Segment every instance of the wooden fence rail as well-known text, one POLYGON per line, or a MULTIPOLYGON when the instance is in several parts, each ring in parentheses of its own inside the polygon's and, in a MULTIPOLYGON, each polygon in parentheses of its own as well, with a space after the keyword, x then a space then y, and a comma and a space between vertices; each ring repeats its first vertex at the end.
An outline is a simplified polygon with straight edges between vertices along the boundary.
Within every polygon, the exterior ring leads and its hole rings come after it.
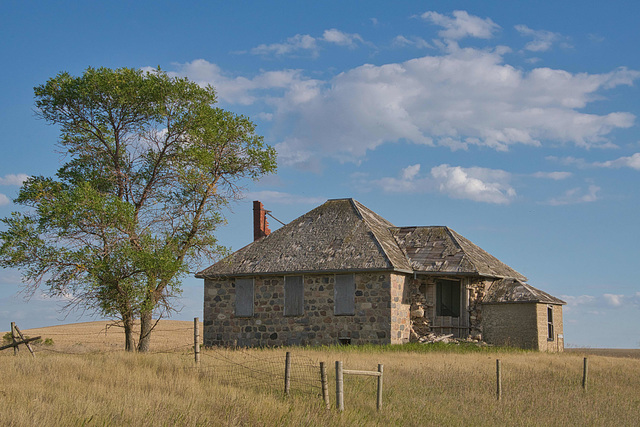
POLYGON ((372 376, 377 377, 377 397, 376 404, 377 410, 380 410, 382 406, 382 395, 383 373, 383 365, 378 363, 378 371, 349 370, 343 369, 343 365, 342 361, 336 361, 336 406, 339 411, 344 411, 344 375, 355 375, 372 376))

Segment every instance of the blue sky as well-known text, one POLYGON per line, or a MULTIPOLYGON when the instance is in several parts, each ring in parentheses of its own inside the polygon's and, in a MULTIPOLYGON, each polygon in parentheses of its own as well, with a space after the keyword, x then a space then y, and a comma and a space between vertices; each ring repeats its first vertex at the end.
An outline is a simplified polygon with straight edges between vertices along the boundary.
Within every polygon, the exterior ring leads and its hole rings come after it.
MULTIPOLYGON (((79 76, 87 67, 156 67, 217 88, 220 107, 252 117, 267 142, 278 149, 279 172, 258 182, 246 182, 246 198, 226 213, 228 225, 218 233, 221 243, 236 250, 251 241, 251 201, 258 199, 282 221, 289 222, 330 198, 353 197, 397 225, 447 225, 528 277, 530 284, 566 300, 564 324, 567 346, 640 348, 640 288, 636 265, 639 261, 640 105, 639 5, 634 2, 498 2, 342 1, 315 2, 293 1, 179 2, 4 2, 0 25, 2 63, 0 72, 0 217, 10 214, 21 181, 28 175, 53 175, 64 159, 55 146, 59 130, 34 117, 33 88, 64 70, 79 76)), ((37 294, 27 303, 17 294, 20 289, 19 271, 0 270, 0 328, 15 320, 22 329, 88 319, 80 313, 60 314, 61 302, 37 294)), ((202 315, 202 281, 185 277, 181 311, 175 318, 188 320, 202 315)))

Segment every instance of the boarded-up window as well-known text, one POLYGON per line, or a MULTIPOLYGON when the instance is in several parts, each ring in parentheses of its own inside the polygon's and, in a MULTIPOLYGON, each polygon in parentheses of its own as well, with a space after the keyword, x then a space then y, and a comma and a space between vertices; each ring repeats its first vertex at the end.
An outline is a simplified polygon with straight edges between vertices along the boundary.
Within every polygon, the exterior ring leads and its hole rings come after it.
POLYGON ((347 274, 343 275, 335 275, 334 298, 334 315, 355 315, 355 276, 352 274, 347 274))
POLYGON ((553 306, 549 306, 547 307, 548 327, 548 339, 549 341, 553 341, 555 337, 553 321, 553 306))
POLYGON ((248 317, 253 316, 254 298, 254 282, 252 278, 248 279, 245 278, 241 279, 236 279, 235 285, 236 295, 235 315, 239 317, 248 317))
POLYGON ((285 276, 284 285, 284 297, 285 301, 284 308, 284 316, 298 316, 303 315, 304 307, 304 301, 303 276, 285 276))
POLYGON ((440 279, 436 281, 436 316, 443 316, 460 317, 460 312, 461 299, 460 290, 460 281, 440 279))

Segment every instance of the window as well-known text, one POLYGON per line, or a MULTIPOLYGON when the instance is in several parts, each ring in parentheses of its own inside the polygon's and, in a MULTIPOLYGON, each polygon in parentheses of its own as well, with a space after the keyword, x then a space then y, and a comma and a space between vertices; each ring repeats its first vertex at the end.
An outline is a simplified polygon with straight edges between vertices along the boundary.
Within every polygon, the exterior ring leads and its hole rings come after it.
POLYGON ((548 336, 548 341, 554 341, 555 336, 554 332, 553 317, 553 306, 547 306, 547 310, 548 336))
POLYGON ((352 274, 346 274, 344 275, 335 275, 334 298, 334 315, 355 315, 355 276, 352 274))
POLYGON ((252 278, 246 279, 236 279, 235 283, 236 297, 235 315, 239 317, 248 317, 253 316, 254 296, 254 282, 252 278))
POLYGON ((303 315, 304 309, 304 301, 303 276, 285 276, 284 281, 284 297, 285 301, 284 308, 284 316, 299 316, 303 315))
POLYGON ((436 281, 436 316, 443 316, 460 317, 460 307, 461 303, 460 294, 460 281, 454 280, 447 280, 441 279, 436 281))

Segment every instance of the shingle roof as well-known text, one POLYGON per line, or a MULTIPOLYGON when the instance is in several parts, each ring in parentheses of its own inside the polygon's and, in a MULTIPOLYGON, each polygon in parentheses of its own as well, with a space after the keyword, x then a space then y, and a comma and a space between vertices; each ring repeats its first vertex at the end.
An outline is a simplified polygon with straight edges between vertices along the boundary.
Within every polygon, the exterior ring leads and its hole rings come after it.
POLYGON ((498 278, 511 277, 526 281, 525 277, 447 227, 396 227, 388 221, 353 199, 332 199, 263 238, 250 244, 197 274, 198 278, 240 275, 305 273, 315 272, 364 271, 387 271, 472 274, 498 278))
POLYGON ((198 278, 236 275, 350 271, 385 270, 411 271, 411 266, 391 235, 389 229, 392 224, 353 199, 334 199, 327 202, 277 230, 266 237, 252 243, 197 274, 198 278))
POLYGON ((440 226, 427 226, 425 227, 404 227, 394 228, 390 230, 395 239, 411 262, 412 270, 419 272, 429 272, 475 274, 491 277, 509 277, 527 281, 526 277, 494 257, 448 227, 440 226))
POLYGON ((530 285, 514 278, 508 278, 496 281, 490 286, 489 290, 483 299, 483 304, 514 303, 525 303, 534 302, 548 304, 565 304, 567 303, 530 285))

